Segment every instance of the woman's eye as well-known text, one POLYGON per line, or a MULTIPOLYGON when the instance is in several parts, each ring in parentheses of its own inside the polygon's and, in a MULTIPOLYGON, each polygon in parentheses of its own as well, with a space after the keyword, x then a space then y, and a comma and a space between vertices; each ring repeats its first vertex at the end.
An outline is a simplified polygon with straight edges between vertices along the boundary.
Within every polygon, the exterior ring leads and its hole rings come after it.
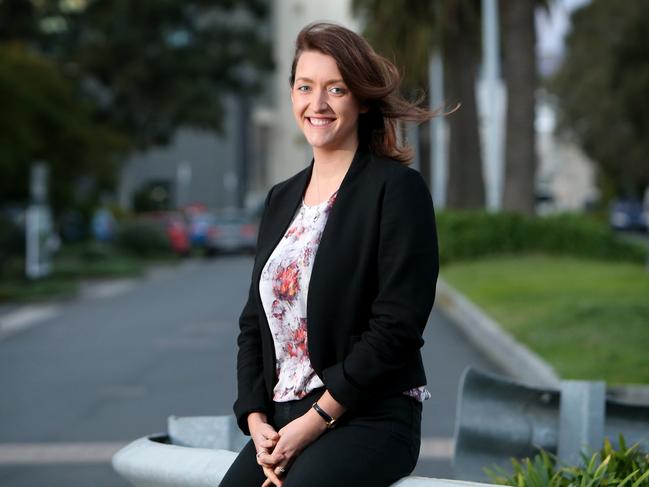
POLYGON ((344 94, 345 90, 343 88, 339 87, 333 87, 329 90, 334 94, 344 94))
POLYGON ((309 87, 305 85, 302 85, 297 88, 298 91, 303 92, 307 92, 309 89, 309 87))

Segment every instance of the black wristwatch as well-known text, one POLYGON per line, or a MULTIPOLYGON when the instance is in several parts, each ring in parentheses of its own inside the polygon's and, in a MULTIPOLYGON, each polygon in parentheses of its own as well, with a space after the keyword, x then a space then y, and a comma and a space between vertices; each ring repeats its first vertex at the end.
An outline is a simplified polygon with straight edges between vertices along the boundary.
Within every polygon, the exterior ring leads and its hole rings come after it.
POLYGON ((323 419, 327 425, 327 429, 331 429, 336 426, 336 419, 332 417, 323 410, 317 403, 317 402, 312 403, 312 407, 323 419))

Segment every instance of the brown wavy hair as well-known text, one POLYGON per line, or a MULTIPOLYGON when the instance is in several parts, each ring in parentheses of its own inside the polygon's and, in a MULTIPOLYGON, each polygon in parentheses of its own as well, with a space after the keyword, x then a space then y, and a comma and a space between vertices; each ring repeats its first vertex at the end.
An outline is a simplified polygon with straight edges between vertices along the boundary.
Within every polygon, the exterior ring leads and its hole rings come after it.
POLYGON ((399 94, 401 76, 396 66, 386 58, 378 54, 363 37, 346 28, 336 24, 324 22, 316 22, 308 25, 301 30, 296 39, 296 46, 290 74, 290 87, 294 85, 296 68, 300 55, 305 51, 314 50, 330 56, 334 59, 345 83, 360 104, 369 110, 365 113, 360 113, 358 127, 359 144, 365 146, 373 153, 380 156, 386 156, 407 164, 414 156, 411 148, 401 143, 397 133, 397 121, 414 121, 420 123, 437 116, 440 110, 430 111, 420 106, 421 99, 411 103, 399 94))

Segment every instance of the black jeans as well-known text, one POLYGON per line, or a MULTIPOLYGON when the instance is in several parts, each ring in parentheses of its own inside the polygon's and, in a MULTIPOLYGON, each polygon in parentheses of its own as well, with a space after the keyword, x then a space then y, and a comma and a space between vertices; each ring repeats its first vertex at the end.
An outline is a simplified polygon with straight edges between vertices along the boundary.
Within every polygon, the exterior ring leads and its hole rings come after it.
MULTIPOLYGON (((408 396, 401 394, 367 403, 356 410, 345 413, 340 419, 337 427, 326 432, 301 452, 291 465, 284 477, 284 487, 337 487, 370 485, 374 487, 388 486, 411 473, 417 462, 421 440, 421 403, 408 396)), ((221 482, 220 487, 260 487, 266 478, 256 461, 254 444, 251 439, 239 454, 221 482)), ((324 389, 318 389, 300 400, 274 404, 274 410, 269 415, 269 422, 277 430, 308 411, 314 401, 323 394, 324 389)))

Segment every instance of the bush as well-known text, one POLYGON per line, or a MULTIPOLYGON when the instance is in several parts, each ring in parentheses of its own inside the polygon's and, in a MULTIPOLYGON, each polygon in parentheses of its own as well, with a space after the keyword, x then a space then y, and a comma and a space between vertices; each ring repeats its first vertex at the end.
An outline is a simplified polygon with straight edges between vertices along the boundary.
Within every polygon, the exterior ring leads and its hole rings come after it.
POLYGON ((440 212, 437 216, 437 222, 440 246, 440 259, 442 263, 475 258, 492 255, 526 253, 544 253, 554 255, 565 255, 598 259, 627 261, 643 264, 647 258, 647 250, 640 245, 620 240, 607 226, 586 216, 570 214, 563 214, 544 217, 528 217, 512 213, 465 212, 440 212))
POLYGON ((7 264, 10 260, 15 259, 24 255, 25 241, 24 231, 7 215, 0 213, 0 276, 5 273, 7 264))
POLYGON ((154 256, 162 254, 169 254, 172 252, 169 240, 163 228, 154 222, 142 221, 133 221, 121 223, 116 235, 116 245, 125 250, 136 254, 143 257, 154 256))
POLYGON ((525 459, 521 462, 512 459, 513 471, 510 475, 498 466, 494 470, 484 469, 495 484, 519 487, 570 487, 574 486, 593 487, 603 486, 618 487, 649 487, 649 456, 640 449, 638 443, 627 449, 623 436, 619 438, 620 448, 615 451, 607 438, 601 451, 592 455, 590 459, 584 456, 582 464, 577 466, 564 466, 558 467, 556 458, 544 451, 532 459, 525 459))

